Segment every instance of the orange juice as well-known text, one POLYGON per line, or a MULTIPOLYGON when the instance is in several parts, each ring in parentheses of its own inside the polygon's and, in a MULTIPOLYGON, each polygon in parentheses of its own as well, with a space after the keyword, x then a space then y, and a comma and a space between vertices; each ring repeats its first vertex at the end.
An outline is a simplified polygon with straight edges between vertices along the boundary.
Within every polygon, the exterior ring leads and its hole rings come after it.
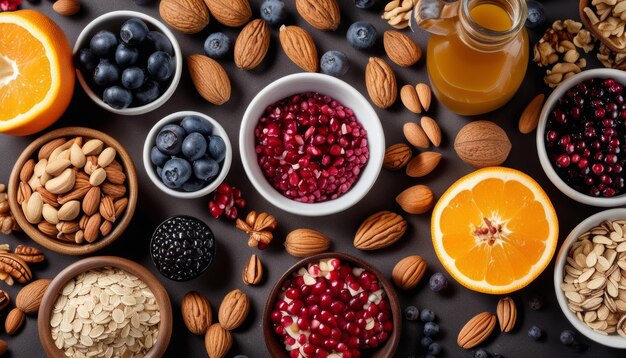
POLYGON ((528 62, 528 36, 523 24, 515 30, 512 17, 505 9, 494 3, 481 3, 474 6, 464 18, 463 9, 459 15, 460 20, 457 24, 457 31, 444 36, 431 34, 427 50, 427 67, 432 87, 438 99, 453 112, 464 115, 482 114, 499 108, 511 99, 523 80, 528 62))

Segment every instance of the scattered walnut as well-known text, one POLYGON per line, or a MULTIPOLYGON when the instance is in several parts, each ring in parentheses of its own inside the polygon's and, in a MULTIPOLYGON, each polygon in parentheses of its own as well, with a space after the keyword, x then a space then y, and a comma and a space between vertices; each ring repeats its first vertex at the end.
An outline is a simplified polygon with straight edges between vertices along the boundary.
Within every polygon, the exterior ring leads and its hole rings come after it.
POLYGON ((272 241, 273 237, 272 231, 276 228, 277 223, 275 218, 271 215, 264 212, 258 213, 255 211, 251 211, 247 216, 245 220, 237 219, 236 224, 236 228, 242 231, 249 235, 248 247, 257 247, 262 250, 272 241))

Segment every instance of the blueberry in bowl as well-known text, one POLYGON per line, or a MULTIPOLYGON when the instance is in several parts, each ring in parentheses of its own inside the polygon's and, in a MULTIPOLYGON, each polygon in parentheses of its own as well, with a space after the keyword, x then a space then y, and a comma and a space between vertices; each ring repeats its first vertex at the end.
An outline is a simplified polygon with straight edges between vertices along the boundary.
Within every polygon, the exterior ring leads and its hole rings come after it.
POLYGON ((189 216, 174 216, 162 222, 153 233, 150 245, 150 251, 153 262, 162 275, 172 280, 179 281, 187 281, 197 277, 209 267, 215 254, 215 240, 212 232, 208 225, 196 218, 189 216))
POLYGON ((80 34, 74 47, 74 54, 79 82, 90 98, 101 107, 116 114, 137 115, 149 112, 159 107, 169 99, 178 85, 182 71, 182 53, 174 36, 168 28, 158 20, 139 12, 129 11, 114 11, 100 16, 87 25, 80 34))
POLYGON ((210 117, 198 112, 185 111, 171 114, 155 124, 149 133, 144 144, 144 166, 152 182, 165 193, 178 198, 197 198, 207 195, 217 189, 227 175, 231 164, 232 156, 230 142, 226 133, 219 123, 210 117))

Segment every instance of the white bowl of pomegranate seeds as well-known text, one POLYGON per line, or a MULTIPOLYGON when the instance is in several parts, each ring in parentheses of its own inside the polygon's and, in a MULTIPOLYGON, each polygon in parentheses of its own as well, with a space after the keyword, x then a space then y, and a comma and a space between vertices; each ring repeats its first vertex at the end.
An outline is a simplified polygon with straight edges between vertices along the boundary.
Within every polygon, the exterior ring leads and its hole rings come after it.
POLYGON ((332 214, 348 209, 362 199, 374 184, 381 170, 385 147, 383 130, 378 116, 367 100, 354 88, 345 82, 323 74, 301 73, 284 77, 268 85, 251 101, 243 117, 239 138, 242 162, 248 177, 259 193, 274 205, 288 212, 306 216, 319 216, 332 214))
POLYGON ((624 178, 626 167, 626 84, 626 72, 610 69, 595 69, 582 72, 570 78, 557 87, 547 99, 540 116, 536 138, 538 154, 543 170, 555 186, 563 193, 572 199, 585 204, 601 207, 614 207, 626 204, 626 182, 624 178))
POLYGON ((363 355, 379 358, 393 356, 399 341, 401 329, 401 316, 397 295, 388 280, 375 268, 355 257, 340 253, 325 253, 301 260, 284 274, 273 287, 265 306, 263 325, 265 343, 273 357, 282 358, 319 357, 357 357, 363 355))

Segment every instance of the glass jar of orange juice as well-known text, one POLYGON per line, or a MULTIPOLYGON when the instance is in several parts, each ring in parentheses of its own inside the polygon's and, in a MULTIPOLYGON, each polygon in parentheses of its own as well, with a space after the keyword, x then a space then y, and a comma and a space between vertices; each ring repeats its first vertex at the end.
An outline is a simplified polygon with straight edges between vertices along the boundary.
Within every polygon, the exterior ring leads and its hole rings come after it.
POLYGON ((414 19, 419 26, 431 33, 427 50, 427 69, 433 90, 438 99, 448 108, 454 112, 463 115, 474 115, 489 112, 502 106, 511 99, 519 87, 525 75, 529 54, 529 45, 528 36, 524 25, 527 14, 526 0, 459 0, 453 3, 448 3, 441 0, 418 0, 414 12, 414 19))

